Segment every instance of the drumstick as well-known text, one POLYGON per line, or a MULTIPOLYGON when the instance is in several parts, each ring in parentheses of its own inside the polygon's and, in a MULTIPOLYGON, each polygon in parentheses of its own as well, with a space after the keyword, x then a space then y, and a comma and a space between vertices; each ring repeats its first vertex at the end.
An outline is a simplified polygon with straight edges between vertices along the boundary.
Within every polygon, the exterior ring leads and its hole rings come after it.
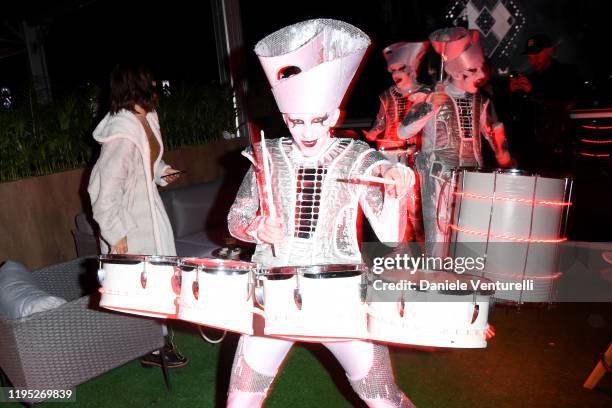
POLYGON ((439 83, 442 83, 443 79, 444 69, 444 63, 446 56, 446 54, 445 56, 447 42, 444 42, 443 44, 443 48, 441 56, 440 76, 439 83))
MULTIPOLYGON (((264 184, 264 189, 268 205, 269 215, 272 218, 276 218, 276 213, 272 194, 272 190, 270 176, 270 171, 268 157, 268 152, 266 144, 265 135, 262 129, 260 133, 261 137, 262 157, 263 164, 264 178, 265 186, 264 184)), ((275 244, 271 244, 272 248, 272 253, 275 258, 276 256, 276 251, 275 244)))
POLYGON ((381 177, 362 175, 354 177, 354 180, 365 182, 379 183, 380 184, 395 185, 397 182, 397 180, 392 180, 381 177))

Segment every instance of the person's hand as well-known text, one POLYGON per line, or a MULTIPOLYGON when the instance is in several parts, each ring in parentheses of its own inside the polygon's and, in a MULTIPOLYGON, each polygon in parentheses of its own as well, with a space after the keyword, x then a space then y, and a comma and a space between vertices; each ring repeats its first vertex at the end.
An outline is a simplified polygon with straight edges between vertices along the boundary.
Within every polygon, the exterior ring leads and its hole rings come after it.
POLYGON ((516 77, 511 77, 509 81, 509 87, 511 92, 522 91, 529 94, 532 90, 532 85, 526 75, 519 75, 516 77))
POLYGON ((259 240, 269 244, 274 244, 282 242, 285 240, 285 227, 280 218, 265 217, 263 221, 257 230, 257 236, 259 240))
POLYGON ((496 160, 499 167, 504 169, 511 168, 516 168, 516 161, 512 158, 508 152, 503 152, 497 155, 496 156, 496 160))
POLYGON ((378 137, 378 133, 373 131, 365 130, 367 129, 362 129, 362 132, 365 138, 369 141, 376 141, 378 137))
POLYGON ((415 183, 415 177, 413 172, 410 168, 403 166, 394 166, 386 171, 383 176, 386 179, 395 181, 395 184, 386 184, 385 186, 387 194, 394 198, 403 197, 415 183))
POLYGON ((449 97, 445 91, 445 86, 441 83, 437 83, 433 92, 430 97, 430 102, 435 109, 441 106, 449 100, 449 97))
POLYGON ((110 253, 113 254, 125 254, 128 252, 127 237, 124 236, 124 237, 119 240, 118 242, 111 246, 111 250, 110 253))
POLYGON ((164 170, 163 179, 165 181, 169 184, 170 184, 176 181, 180 176, 180 174, 172 174, 177 172, 179 171, 170 167, 169 167, 164 170))

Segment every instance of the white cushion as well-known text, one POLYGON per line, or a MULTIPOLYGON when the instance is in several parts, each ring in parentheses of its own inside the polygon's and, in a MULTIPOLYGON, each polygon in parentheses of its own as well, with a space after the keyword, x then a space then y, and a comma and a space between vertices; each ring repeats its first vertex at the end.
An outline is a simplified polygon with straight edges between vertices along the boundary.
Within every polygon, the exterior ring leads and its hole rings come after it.
POLYGON ((9 319, 16 319, 28 316, 35 313, 53 309, 65 303, 64 299, 50 295, 39 288, 31 273, 26 267, 19 263, 11 261, 6 261, 0 268, 0 313, 9 319))

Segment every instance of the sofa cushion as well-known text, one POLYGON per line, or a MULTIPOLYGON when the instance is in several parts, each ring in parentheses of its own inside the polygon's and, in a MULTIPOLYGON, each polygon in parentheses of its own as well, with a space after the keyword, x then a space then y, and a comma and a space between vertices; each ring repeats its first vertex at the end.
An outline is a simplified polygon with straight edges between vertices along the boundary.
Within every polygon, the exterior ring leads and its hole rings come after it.
POLYGON ((77 231, 90 235, 94 235, 94 230, 93 225, 94 221, 86 214, 83 212, 81 212, 76 215, 75 220, 77 231))
POLYGON ((184 257, 191 257, 208 258, 215 257, 211 254, 219 247, 217 246, 210 246, 199 243, 184 242, 179 240, 178 239, 175 243, 177 254, 177 256, 184 257))
POLYGON ((216 228, 198 232, 174 239, 178 256, 197 257, 210 257, 213 251, 225 245, 229 234, 227 231, 227 226, 222 228, 216 228))
MULTIPOLYGON (((223 183, 223 179, 210 182, 202 183, 187 187, 169 191, 171 199, 170 217, 173 227, 175 237, 179 238, 217 226, 225 222, 224 217, 212 216, 214 208, 219 204, 218 198, 219 192, 223 183)), ((168 204, 167 197, 165 202, 168 204)))
POLYGON ((227 239, 231 237, 229 233, 226 228, 215 228, 213 229, 209 229, 205 231, 201 231, 184 236, 175 240, 176 241, 193 243, 194 244, 200 244, 208 246, 218 247, 225 246, 227 239))
POLYGON ((0 313, 9 319, 16 319, 28 316, 35 313, 53 309, 65 303, 66 300, 50 295, 39 288, 34 279, 31 273, 26 267, 19 263, 11 261, 6 261, 0 268, 0 313))

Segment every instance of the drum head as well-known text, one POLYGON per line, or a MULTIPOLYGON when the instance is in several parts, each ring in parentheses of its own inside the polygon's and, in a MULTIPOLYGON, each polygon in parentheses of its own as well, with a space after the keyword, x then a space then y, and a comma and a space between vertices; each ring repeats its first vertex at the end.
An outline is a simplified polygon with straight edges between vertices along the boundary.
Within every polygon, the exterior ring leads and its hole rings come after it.
POLYGON ((211 254, 214 258, 219 259, 232 260, 243 261, 248 262, 251 258, 253 254, 252 248, 242 247, 243 246, 227 245, 229 246, 220 247, 214 250, 211 254))
POLYGON ((363 274, 366 269, 365 264, 327 264, 325 265, 291 266, 267 268, 262 271, 262 275, 271 280, 277 280, 288 279, 296 275, 300 275, 306 278, 321 279, 325 279, 358 276, 363 274))
POLYGON ((502 175, 516 176, 535 177, 557 179, 573 179, 573 175, 564 173, 544 172, 535 172, 513 168, 512 169, 492 168, 464 167, 459 167, 455 168, 455 172, 460 173, 496 173, 502 175))
POLYGON ((459 274, 451 272, 439 271, 417 271, 413 274, 405 270, 399 270, 395 269, 385 271, 383 275, 378 275, 384 282, 413 282, 416 291, 437 293, 445 295, 454 295, 458 296, 477 295, 490 296, 494 294, 496 290, 492 289, 492 281, 484 277, 467 274, 459 274), (426 281, 432 289, 421 289, 421 281, 426 281))
POLYGON ((179 262, 181 259, 180 257, 172 256, 148 256, 150 257, 146 257, 146 262, 154 265, 167 266, 177 266, 179 262))
POLYGON ((226 274, 231 275, 248 273, 257 267, 257 264, 249 262, 208 258, 184 258, 179 263, 179 267, 183 270, 189 271, 196 269, 203 272, 219 274, 226 274))
POLYGON ((146 261, 147 257, 146 255, 124 254, 103 254, 99 256, 99 261, 104 264, 138 264, 146 261))

